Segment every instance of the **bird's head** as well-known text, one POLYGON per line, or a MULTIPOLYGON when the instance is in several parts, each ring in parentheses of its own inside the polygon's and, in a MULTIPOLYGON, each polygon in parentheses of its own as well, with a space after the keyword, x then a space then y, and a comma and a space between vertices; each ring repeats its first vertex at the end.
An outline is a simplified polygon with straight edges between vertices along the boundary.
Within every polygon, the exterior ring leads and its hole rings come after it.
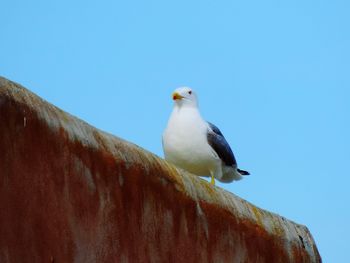
POLYGON ((172 99, 173 99, 176 105, 180 106, 185 105, 197 107, 197 97, 195 93, 191 88, 187 87, 180 87, 175 90, 172 95, 172 99))

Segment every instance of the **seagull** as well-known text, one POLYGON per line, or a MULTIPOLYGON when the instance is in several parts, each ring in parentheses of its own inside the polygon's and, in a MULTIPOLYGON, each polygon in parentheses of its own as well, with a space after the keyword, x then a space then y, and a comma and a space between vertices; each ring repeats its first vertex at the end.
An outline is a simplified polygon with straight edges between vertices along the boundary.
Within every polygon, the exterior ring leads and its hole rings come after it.
POLYGON ((225 183, 229 183, 235 180, 240 180, 244 176, 249 174, 249 172, 238 169, 237 162, 231 149, 224 136, 219 129, 213 124, 204 120, 199 111, 196 93, 190 88, 186 87, 182 87, 175 90, 172 95, 174 102, 174 107, 170 117, 166 128, 163 133, 162 140, 164 156, 167 161, 173 164, 196 175, 201 176, 211 177, 211 184, 215 186, 215 179, 225 183))

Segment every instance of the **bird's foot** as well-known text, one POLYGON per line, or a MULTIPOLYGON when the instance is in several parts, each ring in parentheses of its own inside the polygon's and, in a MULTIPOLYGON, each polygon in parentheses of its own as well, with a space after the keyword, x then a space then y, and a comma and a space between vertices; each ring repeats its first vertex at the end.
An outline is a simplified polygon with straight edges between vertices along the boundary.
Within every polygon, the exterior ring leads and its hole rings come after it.
POLYGON ((210 183, 211 185, 215 185, 215 180, 214 176, 211 176, 211 179, 210 183))

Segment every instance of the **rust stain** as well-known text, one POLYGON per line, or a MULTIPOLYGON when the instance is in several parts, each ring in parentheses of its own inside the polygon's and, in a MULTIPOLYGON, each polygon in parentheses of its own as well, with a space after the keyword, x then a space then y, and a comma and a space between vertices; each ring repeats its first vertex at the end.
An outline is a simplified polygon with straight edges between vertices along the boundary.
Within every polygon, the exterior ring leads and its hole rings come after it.
POLYGON ((52 106, 16 84, 0 78, 0 147, 2 154, 0 161, 0 262, 188 262, 322 262, 315 244, 307 229, 262 210, 218 188, 212 187, 201 179, 179 171, 164 161, 134 145, 100 131, 52 106), (278 229, 284 222, 284 227, 298 230, 290 233, 278 229), (271 218, 281 223, 271 222, 271 230, 264 225, 271 218))

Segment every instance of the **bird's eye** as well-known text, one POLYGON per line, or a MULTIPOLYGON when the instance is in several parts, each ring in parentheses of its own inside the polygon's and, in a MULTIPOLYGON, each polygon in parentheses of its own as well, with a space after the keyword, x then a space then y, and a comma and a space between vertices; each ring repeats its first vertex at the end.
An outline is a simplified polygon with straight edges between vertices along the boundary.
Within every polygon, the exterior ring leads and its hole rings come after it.
POLYGON ((192 92, 193 91, 188 91, 188 95, 189 93, 191 96, 192 92))

